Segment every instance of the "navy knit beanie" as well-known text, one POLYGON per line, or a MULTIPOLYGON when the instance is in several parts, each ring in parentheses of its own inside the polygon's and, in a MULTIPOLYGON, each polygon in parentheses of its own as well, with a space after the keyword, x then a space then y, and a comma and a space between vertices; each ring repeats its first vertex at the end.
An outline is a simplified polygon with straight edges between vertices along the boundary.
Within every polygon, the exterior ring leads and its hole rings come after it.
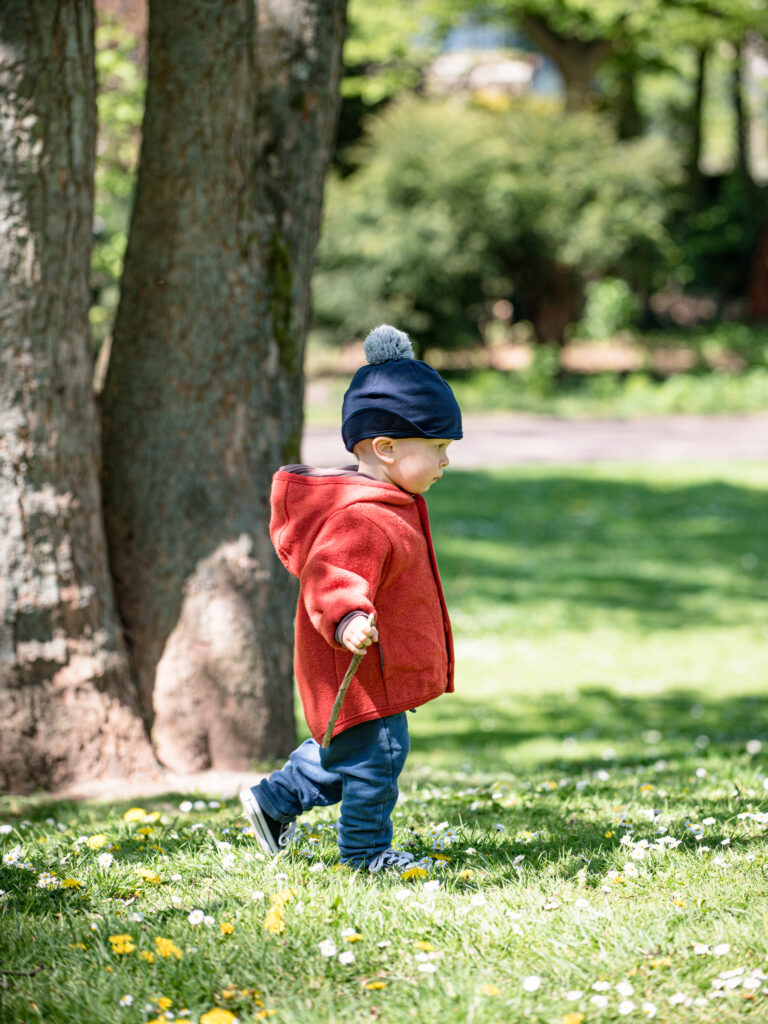
POLYGON ((342 411, 342 436, 346 449, 351 452, 360 440, 379 436, 460 439, 463 435, 460 409, 450 387, 430 365, 414 358, 408 335, 388 325, 381 325, 370 332, 363 346, 368 363, 357 370, 344 397, 342 411))

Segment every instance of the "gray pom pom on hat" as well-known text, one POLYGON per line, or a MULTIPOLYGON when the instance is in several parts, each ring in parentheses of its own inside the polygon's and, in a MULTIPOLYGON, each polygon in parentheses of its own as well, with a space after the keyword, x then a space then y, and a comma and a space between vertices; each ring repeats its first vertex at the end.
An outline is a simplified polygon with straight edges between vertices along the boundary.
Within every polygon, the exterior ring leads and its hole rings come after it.
POLYGON ((391 360, 413 359, 414 355, 410 340, 407 334, 390 325, 384 324, 372 330, 367 337, 363 346, 367 362, 374 365, 383 363, 391 360))

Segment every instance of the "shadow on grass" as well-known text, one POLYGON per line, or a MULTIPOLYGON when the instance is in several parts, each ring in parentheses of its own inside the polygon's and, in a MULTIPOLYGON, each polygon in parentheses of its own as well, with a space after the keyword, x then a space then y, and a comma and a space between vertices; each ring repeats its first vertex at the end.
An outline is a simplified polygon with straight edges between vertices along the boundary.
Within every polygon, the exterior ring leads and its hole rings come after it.
MULTIPOLYGON (((599 743, 620 748, 619 765, 635 765, 666 756, 705 756, 719 747, 739 748, 742 753, 748 740, 768 740, 768 697, 749 695, 714 698, 689 690, 669 690, 646 696, 618 694, 607 687, 584 687, 565 698, 559 693, 549 693, 533 696, 515 693, 509 710, 456 700, 444 700, 435 724, 440 733, 411 731, 411 754, 429 754, 431 761, 459 764, 465 760, 482 762, 489 771, 507 769, 514 764, 516 745, 538 741, 563 744, 562 754, 554 758, 548 753, 536 769, 569 770, 592 763, 595 757, 585 757, 583 743, 599 743)), ((523 763, 530 765, 532 757, 527 753, 523 763)))
POLYGON ((739 624, 746 603, 768 599, 768 532, 765 528, 766 495, 763 491, 720 481, 678 484, 604 478, 585 472, 569 474, 527 470, 518 474, 452 471, 429 499, 437 551, 451 607, 476 602, 520 604, 557 600, 566 607, 566 615, 573 623, 604 608, 631 611, 639 628, 671 629, 702 624, 739 624))

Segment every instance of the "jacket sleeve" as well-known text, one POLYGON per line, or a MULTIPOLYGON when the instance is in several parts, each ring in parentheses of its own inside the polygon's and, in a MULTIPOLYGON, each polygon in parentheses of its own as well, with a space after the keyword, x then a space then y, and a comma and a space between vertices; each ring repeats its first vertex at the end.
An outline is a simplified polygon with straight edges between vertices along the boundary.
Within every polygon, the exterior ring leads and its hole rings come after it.
POLYGON ((343 509, 328 519, 311 546, 307 559, 300 575, 301 593, 306 610, 315 629, 334 647, 341 647, 335 636, 338 623, 351 612, 362 611, 367 615, 374 611, 375 596, 390 557, 391 544, 385 532, 367 517, 349 509, 343 509))

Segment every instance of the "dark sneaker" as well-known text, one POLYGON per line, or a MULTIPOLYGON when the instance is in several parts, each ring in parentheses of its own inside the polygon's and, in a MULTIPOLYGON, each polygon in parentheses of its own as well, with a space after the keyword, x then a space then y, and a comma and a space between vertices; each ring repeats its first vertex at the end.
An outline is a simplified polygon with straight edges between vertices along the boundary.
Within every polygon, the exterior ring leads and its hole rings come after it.
POLYGON ((405 871, 411 865, 414 860, 414 855, 408 852, 400 850, 395 850, 390 848, 377 855, 369 864, 367 870, 372 873, 376 873, 383 870, 392 869, 396 869, 400 871, 405 871))
POLYGON ((240 797, 244 813, 253 828, 256 839, 264 851, 269 854, 281 853, 292 839, 296 829, 295 821, 281 822, 273 818, 265 812, 258 802, 251 789, 240 792, 240 797))

